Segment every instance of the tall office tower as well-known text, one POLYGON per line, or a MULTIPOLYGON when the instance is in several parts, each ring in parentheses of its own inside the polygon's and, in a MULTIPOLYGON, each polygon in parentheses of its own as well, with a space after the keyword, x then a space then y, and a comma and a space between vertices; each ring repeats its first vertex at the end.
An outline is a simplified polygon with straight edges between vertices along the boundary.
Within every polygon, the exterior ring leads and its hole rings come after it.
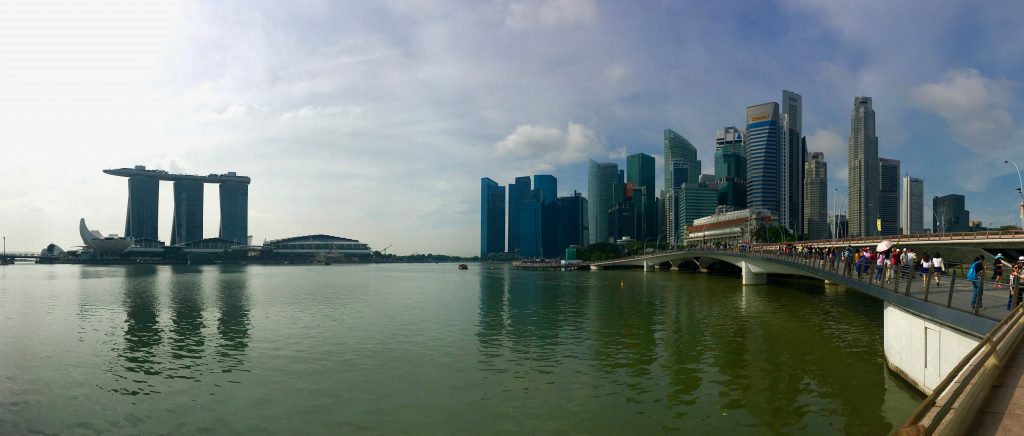
POLYGON ((131 176, 128 181, 129 191, 125 231, 125 237, 137 239, 158 239, 159 180, 155 177, 139 176, 131 176))
POLYGON ((746 155, 743 144, 743 135, 735 126, 728 126, 716 132, 715 169, 715 177, 718 193, 718 204, 730 206, 737 210, 747 209, 746 192, 746 155))
POLYGON ((879 189, 878 139, 875 133, 875 113, 872 107, 872 97, 854 97, 854 109, 851 113, 851 131, 848 142, 849 174, 848 200, 849 204, 849 233, 851 237, 862 237, 876 234, 876 221, 878 217, 879 189))
POLYGON ((506 188, 501 186, 491 179, 486 177, 481 179, 480 257, 485 258, 488 254, 505 252, 505 206, 506 188))
POLYGON ((569 246, 574 245, 581 247, 589 245, 588 200, 581 193, 574 191, 572 196, 558 198, 561 215, 560 226, 561 230, 559 230, 561 251, 569 246))
POLYGON ((914 177, 908 175, 903 177, 901 205, 901 226, 904 234, 916 234, 923 233, 924 229, 923 224, 923 179, 914 177))
POLYGON ((514 182, 508 186, 508 206, 507 210, 508 216, 508 238, 507 251, 514 254, 520 250, 520 241, 519 208, 531 191, 531 178, 528 176, 521 177, 516 177, 514 182))
POLYGON ((608 224, 607 220, 608 216, 607 211, 612 207, 615 196, 613 191, 619 177, 618 166, 613 163, 601 163, 591 160, 589 164, 588 185, 588 213, 590 240, 591 244, 609 242, 608 224))
POLYGON ((640 226, 637 239, 656 238, 658 233, 655 199, 656 195, 655 186, 655 160, 652 156, 642 153, 627 156, 627 182, 633 185, 634 202, 639 206, 637 209, 639 217, 640 226))
POLYGON ((543 217, 542 213, 543 207, 542 194, 540 190, 534 189, 527 194, 521 201, 518 208, 519 240, 520 244, 519 251, 519 256, 526 258, 538 258, 543 257, 542 238, 542 221, 543 217))
POLYGON ((683 243, 686 227, 691 226, 694 220, 714 214, 717 205, 718 193, 716 189, 711 188, 704 184, 698 183, 686 182, 678 189, 677 204, 678 233, 675 235, 677 244, 683 243))
POLYGON ((900 233, 899 227, 900 194, 900 161, 891 159, 879 158, 879 193, 878 214, 881 221, 881 235, 896 235, 900 233))
MULTIPOLYGON (((248 224, 248 184, 236 182, 222 182, 219 187, 221 219, 219 237, 225 240, 233 241, 241 245, 248 245, 248 224)), ((228 175, 234 176, 233 172, 228 175)))
POLYGON ((804 163, 806 159, 802 141, 802 96, 791 91, 783 90, 782 95, 782 119, 781 142, 782 146, 781 161, 782 174, 781 181, 781 204, 780 221, 795 233, 800 231, 803 226, 802 214, 803 176, 804 163))
POLYGON ((637 241, 637 230, 639 221, 635 205, 630 199, 618 203, 611 208, 608 212, 608 219, 609 237, 617 241, 624 238, 629 238, 637 241))
POLYGON ((203 239, 203 204, 204 182, 195 180, 180 180, 173 182, 174 196, 174 212, 172 224, 171 244, 174 245, 203 239))
POLYGON ((770 102, 753 106, 747 107, 747 128, 743 139, 747 162, 746 188, 747 196, 747 207, 765 210, 775 217, 779 217, 781 209, 781 151, 782 147, 781 140, 778 103, 770 102))
POLYGON ((664 204, 666 239, 672 245, 676 244, 681 234, 677 216, 679 206, 678 201, 679 188, 684 183, 698 183, 701 172, 701 163, 697 158, 697 151, 695 146, 683 136, 667 128, 664 132, 664 155, 665 183, 662 198, 664 204))
POLYGON ((827 181, 827 165, 822 152, 812 152, 804 167, 803 224, 803 232, 810 240, 820 240, 829 238, 831 233, 828 221, 828 205, 827 196, 828 192, 827 181))
POLYGON ((969 231, 970 214, 965 208, 965 196, 957 194, 951 194, 943 196, 937 196, 933 197, 933 232, 938 233, 944 233, 965 232, 969 231))
POLYGON ((563 255, 559 251, 559 211, 557 193, 557 178, 551 175, 534 175, 534 184, 535 190, 539 192, 541 203, 541 253, 543 257, 548 258, 563 255))

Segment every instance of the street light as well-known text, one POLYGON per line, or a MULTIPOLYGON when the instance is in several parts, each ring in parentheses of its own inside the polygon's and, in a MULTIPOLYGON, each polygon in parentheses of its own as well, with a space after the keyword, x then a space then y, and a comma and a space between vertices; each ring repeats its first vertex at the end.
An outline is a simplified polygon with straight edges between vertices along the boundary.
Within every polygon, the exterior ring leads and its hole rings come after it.
POLYGON ((1017 171, 1020 186, 1017 190, 1021 197, 1021 208, 1019 212, 1021 220, 1021 227, 1024 231, 1024 181, 1022 181, 1020 170, 1018 166, 1014 161, 1010 160, 1005 160, 1004 163, 1008 163, 1013 164, 1017 171))

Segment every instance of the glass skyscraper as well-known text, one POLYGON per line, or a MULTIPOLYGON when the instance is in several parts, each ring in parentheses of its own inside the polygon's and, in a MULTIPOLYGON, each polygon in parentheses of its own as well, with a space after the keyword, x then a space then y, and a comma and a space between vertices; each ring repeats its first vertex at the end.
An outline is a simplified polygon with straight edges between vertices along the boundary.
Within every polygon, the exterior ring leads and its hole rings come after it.
POLYGON ((872 107, 872 97, 854 97, 854 108, 851 113, 851 131, 848 142, 849 174, 848 198, 849 206, 849 233, 851 237, 870 236, 876 234, 876 221, 878 217, 879 189, 878 139, 875 134, 875 113, 872 107))
POLYGON ((900 161, 892 159, 879 158, 880 191, 879 196, 878 215, 881 220, 881 235, 896 235, 900 233, 899 229, 900 225, 899 219, 900 203, 900 161))
POLYGON ((657 228, 655 178, 655 160, 652 156, 642 153, 627 156, 627 170, 626 179, 627 183, 632 184, 634 203, 638 205, 637 209, 639 216, 640 227, 637 231, 637 239, 642 240, 646 238, 656 239, 659 232, 657 228))
POLYGON ((957 194, 950 194, 943 196, 937 196, 933 198, 933 231, 937 233, 965 232, 969 231, 970 214, 965 208, 965 196, 957 194))
POLYGON ((662 200, 665 204, 664 209, 665 217, 666 239, 671 245, 675 245, 683 233, 678 220, 680 186, 685 183, 698 183, 701 172, 701 161, 698 160, 696 147, 684 137, 670 129, 665 129, 664 134, 664 172, 665 182, 662 200))
POLYGON ((735 126, 728 126, 717 132, 715 141, 716 145, 715 154, 715 180, 718 193, 718 204, 730 206, 737 210, 747 209, 746 192, 746 154, 744 149, 742 133, 735 126))
POLYGON ((599 163, 590 159, 588 178, 588 213, 590 240, 591 244, 609 241, 608 216, 608 211, 614 204, 615 196, 613 191, 616 184, 619 180, 619 173, 618 166, 613 163, 599 163))
POLYGON ((203 205, 204 185, 203 181, 189 180, 179 180, 173 182, 174 202, 174 213, 172 225, 171 244, 174 245, 203 239, 203 205))
POLYGON ((822 152, 815 152, 810 154, 804 168, 803 221, 803 232, 810 240, 818 240, 827 239, 831 233, 828 221, 828 208, 827 165, 822 152))
POLYGON ((522 203, 531 190, 531 178, 527 176, 516 177, 514 182, 508 186, 508 243, 507 247, 509 253, 516 253, 520 248, 520 240, 519 209, 522 203))
POLYGON ((747 125, 744 140, 747 163, 746 191, 748 208, 753 208, 765 210, 774 216, 779 217, 781 206, 781 148, 782 150, 778 103, 770 102, 753 106, 747 108, 747 125))
POLYGON ((782 94, 781 143, 781 163, 782 175, 780 179, 781 189, 781 201, 780 222, 795 233, 800 231, 803 225, 802 215, 803 199, 803 170, 806 159, 802 141, 802 96, 792 91, 783 90, 782 94))
POLYGON ((534 190, 538 192, 538 198, 541 203, 541 223, 540 240, 541 250, 540 257, 549 258, 560 256, 559 241, 559 207, 557 193, 557 177, 550 175, 534 175, 534 190))
POLYGON ((505 251, 505 200, 506 188, 499 185, 491 179, 486 177, 481 179, 481 202, 480 243, 480 255, 483 259, 490 253, 501 253, 505 251))
POLYGON ((582 247, 589 244, 589 239, 588 200, 580 193, 574 191, 572 196, 564 197, 559 197, 560 221, 560 245, 562 249, 571 245, 582 247))
POLYGON ((128 178, 129 193, 125 232, 125 237, 137 239, 147 239, 158 240, 159 187, 160 180, 156 177, 138 176, 133 176, 128 178))
POLYGON ((219 185, 221 216, 220 238, 242 245, 248 244, 248 234, 247 230, 248 216, 248 184, 237 182, 224 182, 219 185))
POLYGON ((924 229, 923 225, 924 221, 923 210, 923 179, 907 175, 903 177, 901 205, 901 223, 903 234, 916 234, 923 233, 924 229))
POLYGON ((680 186, 677 201, 678 232, 677 243, 682 243, 682 239, 685 235, 686 227, 691 226, 694 220, 715 214, 714 213, 717 206, 718 194, 717 190, 713 189, 702 183, 687 182, 680 186))

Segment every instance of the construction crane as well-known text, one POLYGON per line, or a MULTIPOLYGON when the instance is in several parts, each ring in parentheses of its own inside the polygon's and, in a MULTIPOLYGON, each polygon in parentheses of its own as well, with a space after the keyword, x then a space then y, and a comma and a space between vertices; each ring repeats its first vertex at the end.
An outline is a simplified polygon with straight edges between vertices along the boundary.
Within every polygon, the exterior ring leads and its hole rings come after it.
POLYGON ((387 255, 387 249, 391 248, 393 245, 394 244, 390 245, 381 250, 381 252, 383 255, 387 255))

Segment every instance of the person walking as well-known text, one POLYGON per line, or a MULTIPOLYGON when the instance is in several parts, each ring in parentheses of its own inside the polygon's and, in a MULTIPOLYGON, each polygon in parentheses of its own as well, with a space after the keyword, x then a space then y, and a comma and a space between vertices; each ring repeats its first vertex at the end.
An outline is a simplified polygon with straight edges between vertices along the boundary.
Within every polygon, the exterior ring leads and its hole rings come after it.
POLYGON ((1016 286, 1020 277, 1022 264, 1020 262, 1013 264, 1011 272, 1008 278, 1008 287, 1009 291, 1008 294, 1007 311, 1011 310, 1014 306, 1014 290, 1017 289, 1017 304, 1020 304, 1022 290, 1016 286))
POLYGON ((882 281, 883 272, 885 269, 885 260, 889 257, 886 251, 881 252, 877 252, 876 255, 875 268, 876 266, 875 281, 881 285, 882 281))
POLYGON ((994 262, 992 279, 994 286, 997 289, 1002 287, 1000 283, 1003 277, 1003 261, 1002 263, 1003 255, 1000 253, 996 255, 994 262))
POLYGON ((974 260, 967 273, 967 280, 971 281, 973 289, 972 294, 971 304, 970 308, 974 310, 977 305, 982 310, 984 310, 982 299, 983 299, 983 295, 979 295, 980 286, 980 282, 983 276, 985 268, 985 264, 982 257, 978 256, 974 260))
POLYGON ((937 252, 932 259, 932 268, 933 274, 935 278, 935 282, 936 286, 940 286, 940 280, 941 276, 945 271, 944 261, 943 260, 940 253, 937 252))
POLYGON ((928 277, 928 273, 932 264, 931 259, 927 253, 923 253, 920 261, 922 280, 922 286, 927 286, 928 277))

